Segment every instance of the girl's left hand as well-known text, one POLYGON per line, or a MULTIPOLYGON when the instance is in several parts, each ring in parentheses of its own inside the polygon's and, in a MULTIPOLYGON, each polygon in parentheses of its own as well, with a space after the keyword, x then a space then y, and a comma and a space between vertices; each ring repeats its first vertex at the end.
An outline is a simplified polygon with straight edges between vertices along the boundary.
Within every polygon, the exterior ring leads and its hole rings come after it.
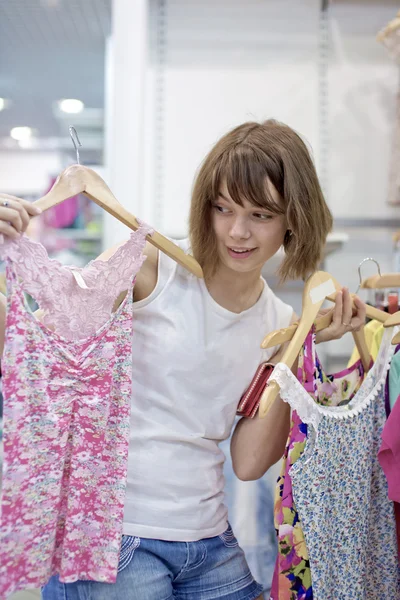
MULTIPOLYGON (((316 334, 316 343, 339 339, 342 338, 345 333, 350 332, 359 331, 365 325, 366 313, 366 305, 361 299, 356 296, 351 298, 348 288, 343 288, 336 296, 335 305, 333 312, 333 318, 330 326, 316 334)), ((319 314, 325 314, 332 309, 321 310, 319 314)))

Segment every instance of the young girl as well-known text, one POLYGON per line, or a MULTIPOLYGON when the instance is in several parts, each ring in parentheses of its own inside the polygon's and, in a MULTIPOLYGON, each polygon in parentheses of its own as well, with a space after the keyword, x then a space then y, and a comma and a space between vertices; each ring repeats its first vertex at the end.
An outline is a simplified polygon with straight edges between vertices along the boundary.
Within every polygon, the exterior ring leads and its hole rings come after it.
MULTIPOLYGON (((192 253, 204 269, 204 281, 195 277, 147 243, 147 259, 137 277, 134 293, 133 387, 128 477, 119 573, 115 585, 86 581, 64 584, 54 575, 42 591, 43 600, 171 600, 250 600, 261 598, 262 588, 253 578, 230 526, 224 501, 223 454, 218 444, 230 436, 238 403, 260 363, 271 358, 271 351, 260 350, 261 339, 272 330, 287 326, 296 319, 292 308, 278 299, 261 276, 263 265, 283 246, 286 254, 279 271, 282 278, 305 278, 317 268, 333 220, 322 194, 315 169, 304 141, 290 128, 272 120, 261 123, 245 123, 224 136, 208 154, 196 178, 191 201, 189 239, 177 243, 186 251, 192 253)), ((289 408, 278 397, 266 419, 240 419, 232 435, 231 450, 234 469, 240 480, 258 479, 282 456, 289 427, 289 408)), ((345 289, 337 297, 332 326, 318 334, 318 342, 339 337, 365 323, 365 305, 357 299, 354 316, 349 292, 345 289)), ((0 196, 0 233, 13 239, 25 230, 36 209, 29 203, 4 194, 0 196)), ((4 338, 4 300, 3 296, 1 334, 4 338)), ((103 260, 115 253, 115 247, 101 255, 103 260)))

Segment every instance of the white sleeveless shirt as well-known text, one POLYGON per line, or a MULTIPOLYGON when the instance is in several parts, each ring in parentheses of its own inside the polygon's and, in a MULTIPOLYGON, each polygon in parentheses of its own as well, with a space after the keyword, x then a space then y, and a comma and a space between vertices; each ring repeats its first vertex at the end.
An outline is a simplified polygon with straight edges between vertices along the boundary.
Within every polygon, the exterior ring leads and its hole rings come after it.
MULTIPOLYGON (((266 333, 289 325, 293 313, 292 308, 277 298, 265 282, 263 292, 254 306, 238 314, 229 311, 215 302, 209 293, 203 280, 197 278, 164 254, 159 252, 158 282, 150 297, 134 303, 133 374, 133 390, 127 488, 123 532, 128 535, 172 541, 193 541, 222 534, 227 526, 227 510, 224 504, 224 485, 223 466, 225 458, 218 444, 230 436, 238 403, 260 363, 269 359, 274 350, 261 350, 260 345, 266 333)), ((187 252, 189 245, 188 240, 176 242, 187 252)))

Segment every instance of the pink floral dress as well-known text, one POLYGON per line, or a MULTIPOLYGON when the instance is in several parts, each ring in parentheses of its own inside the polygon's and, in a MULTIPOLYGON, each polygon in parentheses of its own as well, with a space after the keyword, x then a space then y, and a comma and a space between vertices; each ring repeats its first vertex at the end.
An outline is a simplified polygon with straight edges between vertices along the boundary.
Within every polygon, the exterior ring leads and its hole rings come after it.
POLYGON ((5 245, 8 297, 5 347, 2 362, 4 407, 4 455, 0 531, 0 598, 4 599, 17 590, 43 586, 54 573, 65 583, 84 579, 113 583, 116 579, 121 539, 127 468, 131 390, 132 296, 134 279, 144 260, 143 251, 148 228, 143 225, 109 261, 94 261, 81 270, 63 266, 48 257, 42 246, 25 238, 5 245), (31 293, 46 311, 44 323, 39 322, 28 307, 24 292, 31 293), (112 308, 118 293, 128 289, 126 297, 114 314, 112 308))

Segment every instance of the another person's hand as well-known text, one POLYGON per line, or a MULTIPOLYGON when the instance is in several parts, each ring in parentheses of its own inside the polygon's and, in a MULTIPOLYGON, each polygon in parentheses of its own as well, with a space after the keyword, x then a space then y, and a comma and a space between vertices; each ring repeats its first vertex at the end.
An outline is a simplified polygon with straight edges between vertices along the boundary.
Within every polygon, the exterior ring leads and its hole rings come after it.
MULTIPOLYGON (((337 293, 333 314, 332 323, 325 329, 316 333, 316 343, 319 343, 342 338, 345 333, 359 331, 365 325, 366 313, 366 305, 361 299, 356 296, 352 298, 347 288, 343 288, 343 290, 337 293)), ((333 309, 324 309, 319 314, 325 314, 333 309)))
POLYGON ((35 207, 31 202, 6 194, 0 193, 0 237, 0 242, 4 242, 4 238, 15 240, 19 238, 21 234, 25 232, 29 224, 31 217, 41 214, 41 210, 35 207))

